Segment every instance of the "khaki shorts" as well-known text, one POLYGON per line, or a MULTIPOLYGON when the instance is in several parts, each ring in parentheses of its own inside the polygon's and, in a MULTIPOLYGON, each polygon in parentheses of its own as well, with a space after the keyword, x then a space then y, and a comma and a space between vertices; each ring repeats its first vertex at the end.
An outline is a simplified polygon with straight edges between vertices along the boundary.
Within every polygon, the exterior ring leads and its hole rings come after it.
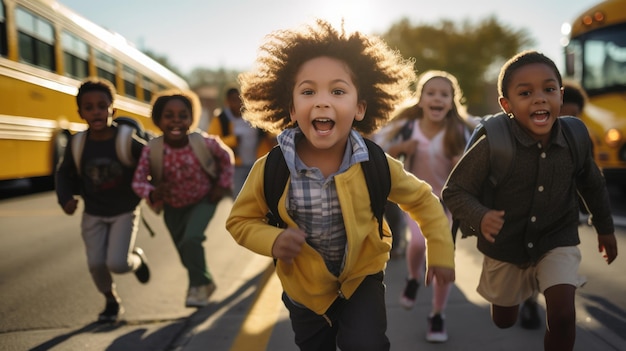
POLYGON ((506 307, 518 305, 532 295, 534 291, 543 292, 550 287, 561 284, 567 284, 580 288, 586 281, 585 277, 577 275, 581 259, 580 249, 576 246, 555 248, 544 255, 536 265, 525 268, 521 268, 517 265, 493 259, 486 256, 484 257, 483 266, 477 292, 491 304, 506 307))

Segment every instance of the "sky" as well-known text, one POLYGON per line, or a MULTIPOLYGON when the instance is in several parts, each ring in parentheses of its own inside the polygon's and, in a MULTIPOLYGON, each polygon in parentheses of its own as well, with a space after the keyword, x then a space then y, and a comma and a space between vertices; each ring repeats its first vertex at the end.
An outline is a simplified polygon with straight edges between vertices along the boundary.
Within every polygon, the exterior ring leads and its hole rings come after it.
POLYGON ((393 24, 406 17, 412 25, 438 23, 442 18, 458 22, 466 20, 475 23, 494 15, 501 24, 507 25, 514 29, 526 29, 537 44, 533 49, 541 51, 556 62, 559 68, 563 68, 561 25, 566 22, 570 22, 586 8, 596 4, 601 0, 528 0, 524 1, 466 0, 317 0, 307 1, 285 0, 177 0, 173 1, 137 0, 109 0, 105 1, 57 0, 62 4, 91 21, 111 31, 119 33, 141 50, 147 49, 159 55, 167 57, 168 61, 186 75, 196 68, 220 69, 244 71, 252 67, 259 47, 265 35, 275 30, 292 28, 301 24, 310 23, 316 18, 322 18, 338 26, 343 18, 346 30, 372 34, 384 33, 393 24))

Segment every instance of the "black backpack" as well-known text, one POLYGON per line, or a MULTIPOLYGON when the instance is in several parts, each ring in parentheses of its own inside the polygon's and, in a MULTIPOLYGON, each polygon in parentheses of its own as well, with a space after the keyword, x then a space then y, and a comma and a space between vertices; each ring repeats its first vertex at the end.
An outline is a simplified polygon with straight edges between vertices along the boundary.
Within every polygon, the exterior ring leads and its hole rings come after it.
MULTIPOLYGON (((380 146, 368 139, 364 139, 368 149, 369 155, 369 160, 361 163, 369 193, 372 212, 378 221, 379 227, 379 233, 382 240, 383 234, 383 216, 391 186, 389 166, 386 157, 385 153, 380 146)), ((269 211, 267 215, 269 224, 282 228, 286 227, 285 222, 280 218, 278 210, 278 202, 286 184, 289 179, 290 173, 285 161, 282 151, 277 144, 268 154, 264 170, 264 191, 269 211)))
MULTIPOLYGON (((484 117, 474 130, 467 144, 465 152, 483 135, 487 135, 490 152, 489 158, 491 167, 489 176, 483 187, 483 191, 481 195, 481 203, 489 208, 493 207, 493 197, 499 185, 510 176, 516 149, 516 144, 511 131, 511 118, 503 113, 484 117)), ((565 116, 559 118, 566 140, 575 163, 576 176, 582 172, 586 156, 591 146, 588 132, 583 122, 575 117, 565 116)), ((461 228, 462 238, 478 234, 465 223, 457 219, 453 219, 452 233, 455 240, 457 230, 461 228)), ((581 198, 581 206, 585 205, 581 198)))

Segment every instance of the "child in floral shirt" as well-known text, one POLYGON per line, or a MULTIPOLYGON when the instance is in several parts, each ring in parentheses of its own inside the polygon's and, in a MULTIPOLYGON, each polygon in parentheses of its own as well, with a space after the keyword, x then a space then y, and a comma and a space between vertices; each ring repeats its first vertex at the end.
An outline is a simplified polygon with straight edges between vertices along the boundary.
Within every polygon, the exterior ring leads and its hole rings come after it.
POLYGON ((163 132, 162 136, 152 140, 143 150, 132 184, 133 190, 141 197, 146 199, 154 207, 163 208, 164 221, 170 233, 183 264, 188 271, 189 287, 186 302, 186 307, 202 307, 207 305, 210 296, 217 288, 207 268, 204 249, 202 243, 206 238, 204 232, 215 212, 217 204, 222 197, 231 192, 233 175, 232 151, 217 139, 195 133, 189 133, 197 122, 197 98, 193 93, 173 92, 165 92, 158 96, 153 105, 152 120, 163 132), (200 139, 200 147, 206 147, 209 160, 200 161, 192 139, 200 139), (209 167, 203 166, 208 161, 209 167))

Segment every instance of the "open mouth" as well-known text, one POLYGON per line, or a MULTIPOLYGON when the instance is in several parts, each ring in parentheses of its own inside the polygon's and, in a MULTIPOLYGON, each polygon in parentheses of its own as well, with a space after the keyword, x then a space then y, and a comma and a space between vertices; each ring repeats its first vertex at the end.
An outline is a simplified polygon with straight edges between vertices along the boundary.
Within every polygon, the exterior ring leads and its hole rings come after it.
POLYGON ((180 128, 170 128, 169 131, 170 134, 176 136, 183 134, 185 132, 180 128))
POLYGON ((335 123, 333 120, 326 118, 322 118, 320 119, 316 119, 313 121, 313 125, 316 131, 321 132, 327 132, 331 130, 334 127, 335 123))
POLYGON ((549 112, 544 110, 540 110, 542 111, 537 111, 532 113, 531 116, 534 121, 538 123, 543 123, 547 122, 550 116, 549 112))

